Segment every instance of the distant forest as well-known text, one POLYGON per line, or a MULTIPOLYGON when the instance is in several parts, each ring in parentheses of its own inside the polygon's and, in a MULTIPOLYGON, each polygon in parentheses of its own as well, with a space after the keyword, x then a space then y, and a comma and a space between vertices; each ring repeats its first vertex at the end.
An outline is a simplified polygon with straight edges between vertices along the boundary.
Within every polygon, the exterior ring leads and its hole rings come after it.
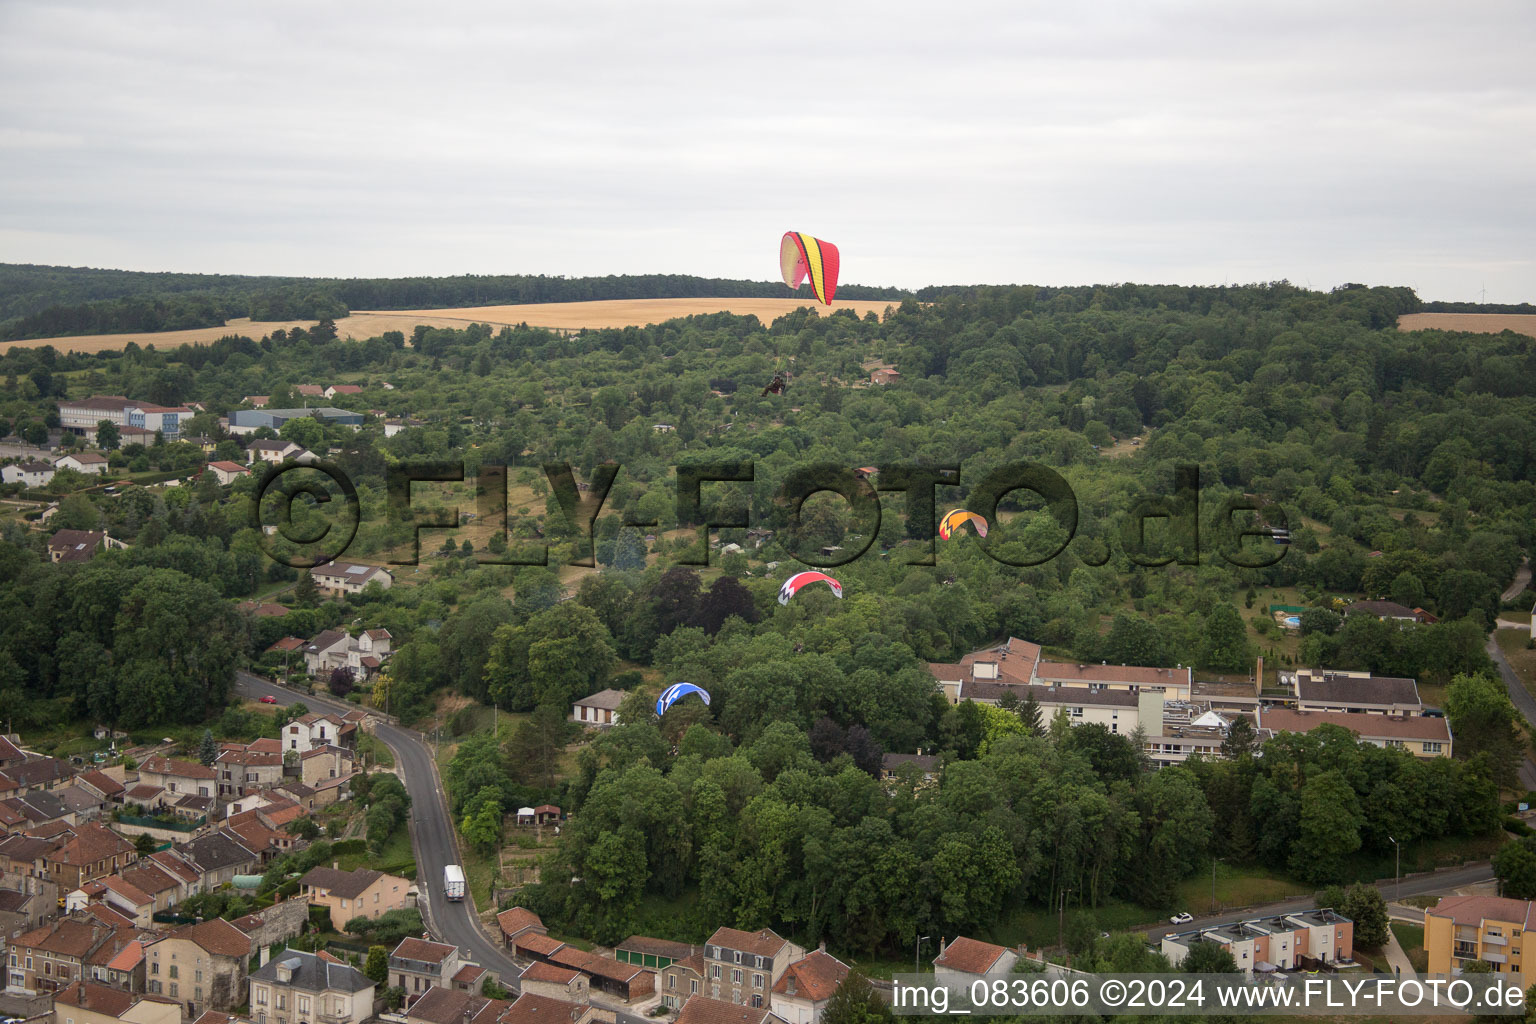
MULTIPOLYGON (((786 298, 796 294, 779 282, 701 278, 684 275, 655 275, 570 278, 539 275, 469 275, 437 278, 361 279, 297 278, 138 272, 9 264, 0 264, 0 341, 90 334, 156 332, 223 325, 229 319, 248 316, 260 322, 345 317, 351 309, 421 309, 500 304, 718 296, 786 298)), ((849 299, 905 299, 913 294, 902 289, 840 284, 837 296, 849 299)))

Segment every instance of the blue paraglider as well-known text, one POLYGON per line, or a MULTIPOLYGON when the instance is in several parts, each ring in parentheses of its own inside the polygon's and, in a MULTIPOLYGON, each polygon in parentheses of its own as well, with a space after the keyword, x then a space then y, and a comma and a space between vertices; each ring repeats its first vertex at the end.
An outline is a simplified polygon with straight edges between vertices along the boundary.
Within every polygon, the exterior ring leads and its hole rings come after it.
POLYGON ((683 682, 674 684, 666 688, 659 696, 656 706, 656 712, 658 716, 663 716, 668 709, 679 699, 690 694, 697 694, 707 706, 710 702, 710 697, 707 691, 695 684, 683 682))

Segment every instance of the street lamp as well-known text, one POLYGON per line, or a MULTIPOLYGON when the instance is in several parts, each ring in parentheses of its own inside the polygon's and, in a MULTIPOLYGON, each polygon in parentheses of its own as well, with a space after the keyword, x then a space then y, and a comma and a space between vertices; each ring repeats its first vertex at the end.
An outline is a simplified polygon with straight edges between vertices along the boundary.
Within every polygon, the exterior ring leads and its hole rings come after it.
POLYGON ((1395 890, 1394 901, 1400 901, 1400 843, 1389 835, 1389 840, 1394 843, 1396 856, 1395 861, 1395 890))
POLYGON ((921 936, 916 939, 914 953, 914 974, 920 973, 919 961, 921 945, 926 942, 930 941, 931 936, 921 936))
POLYGON ((1073 890, 1069 888, 1063 888, 1061 896, 1061 902, 1059 908, 1058 933, 1058 946, 1064 946, 1064 913, 1065 905, 1068 896, 1073 890))

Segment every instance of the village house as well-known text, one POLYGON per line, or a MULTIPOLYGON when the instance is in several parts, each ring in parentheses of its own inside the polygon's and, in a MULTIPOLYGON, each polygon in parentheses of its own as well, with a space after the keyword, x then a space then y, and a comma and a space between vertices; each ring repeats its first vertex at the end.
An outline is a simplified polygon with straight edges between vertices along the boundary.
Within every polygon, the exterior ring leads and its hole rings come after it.
POLYGON ((624 691, 609 688, 575 701, 573 707, 572 720, 588 726, 606 727, 619 724, 618 709, 627 695, 624 691))
POLYGON ((904 767, 910 766, 910 770, 917 774, 922 784, 930 784, 936 781, 941 767, 940 757, 934 755, 886 753, 882 758, 881 777, 882 781, 895 781, 900 778, 904 767))
POLYGON ((991 973, 1006 974, 1011 972, 1018 958, 1015 953, 1003 947, 962 936, 945 943, 941 941, 939 955, 933 960, 934 972, 937 979, 955 979, 964 981, 974 977, 991 973))
POLYGON ((325 630, 302 646, 307 674, 317 678, 328 676, 333 669, 341 667, 352 668, 355 678, 365 678, 376 672, 391 652, 392 636, 385 628, 367 629, 355 638, 343 630, 325 630))
POLYGON ((770 992, 790 963, 804 956, 804 949, 787 941, 768 929, 751 932, 719 927, 707 942, 704 954, 709 997, 758 1008, 768 1006, 770 992))
POLYGON ((42 487, 50 483, 55 475, 55 467, 45 462, 30 460, 0 468, 0 481, 7 483, 20 483, 27 487, 42 487))
POLYGON ((352 563, 326 563, 328 564, 309 570, 321 595, 335 597, 360 593, 371 583, 377 583, 384 589, 389 589, 394 581, 392 574, 382 567, 352 563))
POLYGON ((333 926, 337 932, 344 932, 348 923, 355 918, 375 919, 392 910, 403 909, 412 904, 409 896, 412 886, 408 879, 372 870, 359 868, 351 871, 341 871, 334 864, 332 868, 314 867, 300 879, 301 893, 313 906, 326 906, 333 926))
POLYGON ((89 822, 71 828, 55 838, 56 845, 42 857, 48 879, 63 893, 79 888, 89 881, 115 873, 137 861, 138 855, 133 844, 99 823, 89 822))
POLYGON ((350 746, 355 744, 356 725, 335 715, 312 712, 292 720, 282 727, 284 755, 295 751, 302 755, 318 749, 343 745, 350 746))
POLYGON ((375 983, 356 969, 324 953, 316 954, 288 949, 277 955, 249 977, 250 1009, 256 1024, 305 1024, 316 1021, 326 1024, 359 1024, 373 1016, 375 983))
POLYGON ((107 457, 99 453, 93 452, 80 452, 66 455, 59 459, 55 464, 56 469, 68 468, 88 476, 97 476, 107 473, 109 466, 109 461, 107 457))
POLYGON ((74 772, 67 763, 55 758, 43 756, 28 757, 23 760, 9 762, 0 772, 0 797, 23 796, 38 790, 52 790, 73 776, 74 772))
POLYGON ((323 396, 329 399, 332 399, 338 396, 347 396, 359 394, 364 390, 361 386, 353 384, 334 384, 327 387, 323 392, 323 396))
POLYGON ((88 561, 100 551, 106 549, 123 549, 127 546, 122 542, 111 537, 107 531, 86 531, 67 529, 60 529, 49 539, 48 546, 50 561, 55 563, 88 561))
POLYGON ((675 1011, 681 1009, 692 997, 701 994, 707 972, 701 952, 675 961, 660 970, 658 982, 663 1006, 675 1011))
POLYGON ((572 969, 540 961, 536 961, 523 970, 518 978, 521 991, 560 1000, 564 1002, 581 1004, 589 1002, 590 994, 589 983, 586 975, 572 969))
POLYGON ((90 964, 98 958, 104 963, 132 939, 132 923, 119 917, 115 922, 93 913, 76 913, 16 937, 8 946, 9 977, 8 989, 26 992, 54 992, 86 977, 90 964))
POLYGON ((259 873, 262 858, 231 833, 225 830, 214 830, 175 847, 178 858, 192 867, 198 874, 197 886, 201 890, 211 889, 233 880, 235 875, 259 873))
POLYGON ((270 749, 274 743, 258 749, 253 745, 225 744, 216 757, 213 767, 217 774, 218 796, 224 800, 237 799, 261 790, 269 789, 283 781, 284 767, 281 749, 270 749))
POLYGON ((1369 600, 1354 603, 1348 606, 1345 611, 1346 616, 1361 614, 1375 617, 1382 621, 1394 621, 1419 622, 1423 621, 1423 613, 1392 601, 1380 600, 1369 600))
POLYGON ((613 959, 588 952, 566 945, 548 957, 551 964, 580 972, 587 977, 590 987, 609 994, 627 1002, 650 996, 654 992, 655 976, 652 972, 630 964, 622 964, 613 959))
POLYGON ((147 984, 150 994, 166 996, 182 1003, 189 1018, 195 1018, 207 1009, 227 1011, 246 1002, 247 961, 252 951, 250 939, 228 921, 216 918, 179 928, 147 946, 147 984))
POLYGON ((212 473, 220 485, 227 485, 239 478, 249 474, 249 469, 235 462, 221 460, 208 463, 207 470, 212 473))
POLYGON ((279 439, 258 440, 251 440, 247 446, 248 465, 254 466, 257 462, 280 464, 290 459, 297 461, 300 454, 306 452, 303 447, 293 442, 279 439))
POLYGON ((406 938, 401 941, 389 955, 389 975, 394 987, 405 989, 407 1002, 413 1002, 433 987, 451 987, 451 980, 462 964, 458 947, 419 938, 406 938))
POLYGON ((138 994, 95 982, 79 981, 55 993, 51 1024, 177 1024, 181 1024, 181 1008, 177 1002, 157 996, 138 994))
POLYGON ((760 1007, 751 1007, 709 997, 702 994, 688 1000, 676 1018, 675 1024, 782 1024, 766 1004, 760 1007))
POLYGON ((832 996, 848 975, 851 968, 823 950, 815 950, 790 965, 773 987, 771 1006, 774 1014, 788 1024, 818 1024, 832 996))
POLYGON ((498 928, 505 944, 509 949, 514 947, 516 939, 527 933, 547 935, 547 929, 538 915, 522 907, 513 907, 499 913, 497 917, 498 928))
POLYGON ((218 773, 215 769, 195 762, 159 756, 147 758, 138 766, 139 784, 161 787, 169 794, 216 797, 218 787, 218 773))
POLYGON ((354 757, 351 751, 345 748, 332 745, 315 747, 300 754, 300 780, 302 784, 314 787, 333 780, 344 779, 353 774, 354 757))

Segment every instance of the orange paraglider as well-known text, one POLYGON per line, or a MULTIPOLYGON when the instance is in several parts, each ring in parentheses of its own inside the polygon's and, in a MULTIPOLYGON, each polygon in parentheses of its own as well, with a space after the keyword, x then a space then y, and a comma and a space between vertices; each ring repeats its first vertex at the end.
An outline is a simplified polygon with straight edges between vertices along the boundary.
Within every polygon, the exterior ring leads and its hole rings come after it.
POLYGON ((803 233, 790 231, 785 233, 781 241, 781 269, 785 284, 792 289, 798 289, 803 281, 809 279, 818 301, 828 305, 832 304, 837 283, 839 267, 839 253, 836 246, 803 233))
POLYGON ((978 537, 985 538, 987 534, 987 521, 983 517, 962 509, 955 509, 946 514, 940 522, 939 530, 941 538, 947 540, 967 522, 971 523, 978 537))

